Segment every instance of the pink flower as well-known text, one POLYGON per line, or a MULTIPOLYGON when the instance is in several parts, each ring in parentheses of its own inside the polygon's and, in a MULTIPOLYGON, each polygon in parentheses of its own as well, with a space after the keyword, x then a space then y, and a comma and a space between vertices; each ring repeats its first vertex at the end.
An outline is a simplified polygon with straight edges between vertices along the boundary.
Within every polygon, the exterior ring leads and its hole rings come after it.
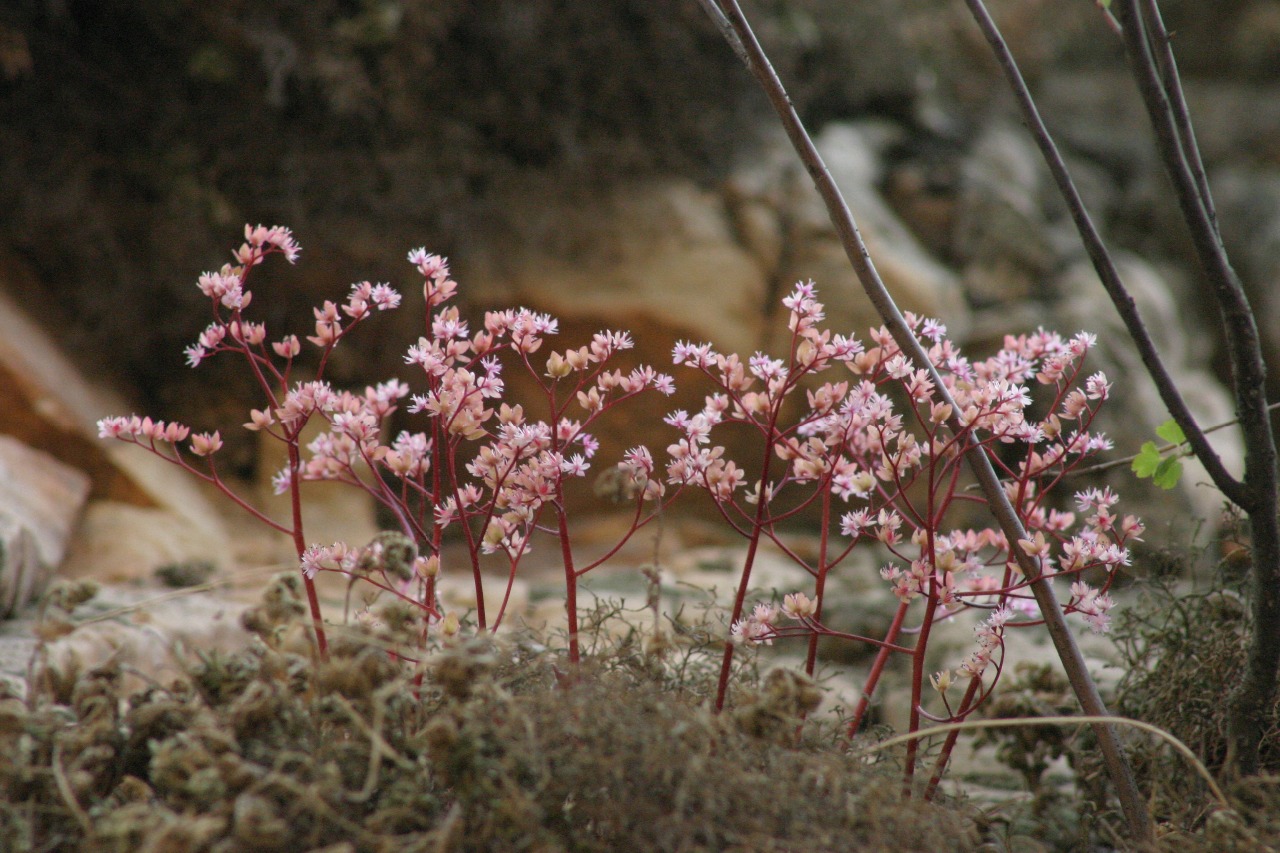
POLYGON ((1111 384, 1107 382, 1105 374, 1101 372, 1097 372, 1089 377, 1086 381, 1086 395, 1089 399, 1096 400, 1104 400, 1108 398, 1111 384))
POLYGON ((301 250, 295 241, 290 229, 281 226, 265 227, 261 225, 255 227, 245 224, 245 245, 236 253, 237 259, 242 263, 250 266, 260 261, 262 255, 270 251, 282 252, 290 263, 295 263, 301 250))
POLYGON ((425 248, 419 248, 408 252, 408 261, 415 265, 423 276, 429 279, 446 279, 449 275, 449 269, 447 260, 441 256, 427 253, 425 248))
POLYGON ((206 456, 216 452, 222 447, 222 441, 219 432, 215 431, 212 433, 202 433, 192 436, 191 441, 191 452, 197 456, 206 456))
POLYGON ((784 595, 783 612, 791 618, 798 620, 814 616, 816 612, 816 603, 801 592, 784 595))
POLYGON ((629 333, 625 332, 605 331, 596 334, 590 346, 591 353, 597 361, 603 361, 620 351, 632 349, 634 345, 629 333))
POLYGON ((733 642, 738 643, 746 642, 753 643, 762 643, 766 645, 772 645, 772 628, 767 624, 749 618, 740 620, 731 626, 731 638, 733 642))
POLYGON ((280 341, 272 343, 272 347, 275 353, 283 358, 292 358, 297 356, 301 350, 299 339, 294 335, 289 335, 280 341))
POLYGON ((575 454, 567 460, 562 461, 560 465, 560 469, 566 476, 579 477, 584 477, 590 466, 581 454, 575 454))
POLYGON ((938 343, 945 337, 947 330, 946 326, 937 320, 929 318, 924 320, 921 326, 919 334, 923 337, 932 340, 935 344, 938 343))
POLYGON ((371 293, 370 298, 380 311, 390 310, 399 307, 401 300, 401 294, 387 284, 383 283, 374 286, 371 293))
POLYGON ((654 464, 650 451, 644 446, 637 446, 624 453, 623 460, 618 466, 628 468, 633 474, 647 477, 653 474, 654 464))
POLYGON ((254 346, 261 344, 265 338, 266 331, 262 324, 245 321, 232 321, 227 328, 233 339, 254 346))
POLYGON ((844 536, 856 538, 861 532, 872 524, 871 512, 868 508, 846 513, 841 519, 841 530, 844 536))
POLYGON ((684 342, 677 342, 673 351, 673 363, 677 365, 685 365, 705 370, 709 370, 715 364, 715 354, 709 343, 695 344, 684 342))
POLYGON ((131 437, 128 418, 113 416, 101 419, 97 423, 99 438, 126 438, 131 437))
POLYGON ((352 572, 356 567, 358 551, 341 542, 336 542, 328 546, 312 545, 305 549, 300 562, 302 571, 309 579, 313 579, 320 570, 352 572))
POLYGON ((274 495, 281 495, 290 490, 293 479, 290 469, 286 466, 278 471, 271 480, 274 495))
POLYGON ((769 603, 757 603, 753 609, 751 619, 759 623, 767 625, 772 624, 777 618, 779 614, 779 609, 776 605, 769 603))

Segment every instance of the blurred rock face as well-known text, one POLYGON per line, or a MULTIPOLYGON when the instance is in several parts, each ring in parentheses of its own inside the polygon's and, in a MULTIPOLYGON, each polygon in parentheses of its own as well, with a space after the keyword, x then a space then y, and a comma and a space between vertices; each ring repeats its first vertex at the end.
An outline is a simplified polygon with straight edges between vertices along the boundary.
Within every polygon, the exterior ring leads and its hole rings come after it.
MULTIPOLYGON (((208 320, 194 277, 222 263, 245 221, 289 224, 306 248, 299 268, 261 271, 254 309, 274 332, 304 331, 311 306, 361 279, 386 280, 415 293, 404 251, 419 245, 451 256, 467 302, 476 310, 520 303, 561 316, 563 346, 606 326, 633 331, 643 360, 664 364, 673 338, 705 339, 745 353, 773 344, 779 300, 796 280, 816 280, 835 329, 862 335, 874 322, 819 201, 751 81, 693 0, 621 0, 605 4, 539 0, 385 0, 371 3, 291 2, 256 10, 225 0, 179 11, 172 3, 107 1, 44 5, 0 14, 0 198, 0 271, 14 294, 98 375, 111 372, 145 410, 211 427, 240 424, 249 389, 237 372, 216 361, 189 372, 179 354, 208 320)), ((985 46, 963 11, 923 0, 850 4, 831 0, 746 4, 869 242, 874 261, 906 309, 942 317, 953 335, 979 349, 1006 331, 1106 326, 1106 307, 1083 282, 1077 240, 1011 107, 985 46)), ((1191 277, 1167 274, 1168 265, 1185 265, 1187 248, 1120 63, 1117 46, 1092 8, 1005 0, 992 5, 1101 224, 1117 245, 1148 260, 1140 277, 1173 319, 1176 337, 1205 343, 1182 359, 1214 400, 1213 343, 1191 277)), ((1206 159, 1222 192, 1223 231, 1251 230, 1263 240, 1228 234, 1248 284, 1274 313, 1268 293, 1280 131, 1267 91, 1266 3, 1170 4, 1165 13, 1186 54, 1193 109, 1205 112, 1206 159), (1200 46, 1226 33, 1241 51, 1215 54, 1200 46)), ((403 369, 401 350, 420 332, 411 306, 340 352, 329 373, 337 383, 363 384, 403 369)), ((1114 437, 1122 450, 1149 437, 1151 418, 1122 418, 1114 437)), ((256 448, 240 447, 243 468, 254 467, 256 448)))

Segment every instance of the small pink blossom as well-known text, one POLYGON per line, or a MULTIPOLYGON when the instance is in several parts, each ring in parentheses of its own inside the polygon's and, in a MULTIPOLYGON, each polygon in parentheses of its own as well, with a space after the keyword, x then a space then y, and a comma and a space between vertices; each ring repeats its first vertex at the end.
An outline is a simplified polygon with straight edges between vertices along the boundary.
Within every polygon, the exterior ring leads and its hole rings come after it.
POLYGON ((705 370, 710 370, 715 363, 715 354, 710 344, 695 344, 683 342, 678 342, 675 346, 673 352, 673 363, 677 365, 685 365, 705 370))
POLYGON ((816 612, 816 603, 802 592, 785 594, 782 609, 788 617, 798 620, 814 616, 816 612))
POLYGON ((191 437, 191 452, 197 456, 208 456, 218 451, 222 446, 222 441, 219 432, 215 431, 211 433, 200 433, 191 437))
POLYGON ((297 356, 301 351, 300 343, 296 335, 289 335, 281 340, 272 344, 272 348, 276 354, 283 358, 292 358, 297 356))
POLYGON ((227 332, 227 325, 220 323, 212 323, 198 336, 198 343, 200 346, 210 350, 216 349, 222 342, 227 332))

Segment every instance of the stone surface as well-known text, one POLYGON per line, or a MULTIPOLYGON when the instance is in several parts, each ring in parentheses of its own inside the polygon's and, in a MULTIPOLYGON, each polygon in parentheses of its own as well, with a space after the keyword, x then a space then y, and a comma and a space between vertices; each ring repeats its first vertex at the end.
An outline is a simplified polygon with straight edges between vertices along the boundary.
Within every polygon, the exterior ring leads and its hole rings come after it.
POLYGON ((216 651, 228 652, 244 647, 251 639, 238 620, 250 599, 217 591, 188 591, 149 586, 105 584, 96 597, 75 612, 76 629, 41 646, 36 637, 36 614, 0 624, 0 680, 22 693, 29 667, 51 666, 65 672, 84 671, 112 660, 124 666, 128 690, 140 689, 152 681, 166 682, 182 674, 183 662, 193 654, 205 654, 216 651))
POLYGON ((1023 128, 996 122, 987 128, 975 141, 962 169, 951 253, 962 263, 964 290, 975 305, 1007 305, 1037 295, 1056 259, 1041 197, 1047 174, 1039 153, 1023 128))
MULTIPOLYGON (((719 195, 685 180, 664 180, 624 184, 601 196, 513 199, 508 225, 458 259, 457 274, 462 287, 476 297, 495 305, 529 304, 565 320, 587 316, 610 328, 660 327, 738 350, 756 345, 764 314, 765 274, 748 250, 737 243, 719 195)), ((656 348, 668 363, 670 341, 650 341, 636 334, 643 359, 646 345, 656 348)))
MULTIPOLYGON (((820 197, 784 139, 775 138, 759 156, 730 175, 720 189, 707 189, 685 180, 666 179, 624 183, 598 196, 561 195, 521 201, 517 192, 504 222, 480 236, 457 261, 458 279, 473 298, 497 305, 532 304, 567 321, 587 317, 612 327, 652 330, 652 335, 636 335, 641 360, 667 364, 672 335, 710 341, 723 349, 749 355, 778 326, 779 301, 797 280, 816 280, 833 330, 864 335, 867 328, 881 323, 855 278, 820 197)), ((879 150, 892 139, 892 130, 882 123, 829 124, 816 143, 847 199, 883 278, 903 309, 946 318, 954 333, 962 336, 968 314, 956 277, 927 253, 884 201, 879 188, 879 150)))
MULTIPOLYGON (((84 473, 90 499, 84 525, 69 545, 65 569, 70 573, 89 576, 148 576, 162 562, 199 559, 225 563, 228 539, 218 517, 193 478, 137 447, 98 439, 95 421, 104 416, 129 413, 129 405, 103 382, 84 376, 49 337, 5 291, 27 287, 4 281, 0 291, 0 393, 8 403, 0 409, 0 431, 84 473)), ((6 275, 27 275, 20 266, 5 264, 6 275)), ((42 553, 54 555, 45 544, 42 553)))
MULTIPOLYGON (((785 140, 777 139, 768 155, 730 177, 727 190, 739 209, 772 211, 762 216, 777 224, 764 232, 781 243, 775 253, 758 252, 777 259, 766 268, 772 300, 760 311, 779 312, 776 303, 797 281, 814 280, 827 310, 827 323, 834 331, 864 337, 868 328, 882 324, 851 267, 822 199, 785 140)), ((957 277, 930 255, 885 201, 880 185, 882 179, 881 152, 898 138, 893 127, 880 122, 829 123, 815 139, 815 145, 844 196, 878 272, 901 309, 944 319, 957 339, 963 339, 968 323, 968 311, 957 277)), ((770 240, 756 240, 755 245, 767 248, 770 240)), ((772 325, 768 331, 775 336, 779 334, 772 325)))
POLYGON ((59 462, 44 452, 33 450, 10 436, 0 435, 0 618, 10 616, 41 593, 51 575, 63 561, 70 537, 89 491, 89 478, 81 472, 59 462))
POLYGON ((142 505, 154 505, 155 499, 138 481, 133 462, 114 445, 97 440, 95 422, 106 414, 127 414, 127 404, 100 384, 86 378, 38 323, 33 320, 10 294, 35 287, 34 273, 11 260, 1 266, 7 279, 0 282, 0 391, 7 404, 0 409, 0 431, 85 472, 91 479, 94 497, 106 497, 142 505))

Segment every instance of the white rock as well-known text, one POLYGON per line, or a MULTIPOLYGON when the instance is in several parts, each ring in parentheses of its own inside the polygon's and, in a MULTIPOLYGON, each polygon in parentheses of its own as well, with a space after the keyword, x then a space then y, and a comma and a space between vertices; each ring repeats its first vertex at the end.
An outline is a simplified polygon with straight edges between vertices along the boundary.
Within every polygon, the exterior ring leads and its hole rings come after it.
MULTIPOLYGON (((962 341, 970 322, 958 277, 930 256, 887 204, 878 186, 881 177, 878 148, 884 141, 875 124, 832 123, 814 141, 849 207, 875 266, 900 309, 943 320, 954 337, 962 341)), ((783 259, 774 276, 778 299, 797 281, 813 279, 827 308, 828 325, 836 332, 864 337, 868 328, 881 325, 881 319, 872 306, 852 268, 822 200, 807 174, 795 165, 793 152, 788 147, 774 152, 766 162, 773 170, 772 175, 738 178, 739 186, 757 185, 762 199, 776 198, 786 241, 783 259)))
MULTIPOLYGON (((184 661, 190 660, 193 653, 230 652, 245 648, 251 636, 240 624, 240 613, 247 607, 244 602, 213 592, 190 592, 145 588, 109 586, 104 588, 86 610, 98 610, 102 621, 91 622, 48 645, 48 665, 63 669, 77 665, 83 671, 113 659, 143 677, 164 683, 182 674, 184 661)), ((131 675, 125 686, 126 691, 145 686, 145 681, 131 675)))
MULTIPOLYGON (((0 409, 0 430, 86 474, 91 485, 89 515, 92 519, 87 539, 73 538, 64 569, 73 574, 94 576, 97 565, 125 566, 135 557, 157 549, 137 545, 155 535, 156 528, 175 525, 183 528, 182 539, 192 545, 189 549, 163 549, 166 560, 206 559, 218 564, 224 562, 228 538, 218 516, 192 477, 141 449, 121 442, 99 440, 95 423, 102 417, 129 413, 130 406, 103 383, 83 376, 42 329, 0 288, 0 393, 8 403, 0 409), (104 527, 107 518, 138 523, 137 527, 104 527), (140 512, 124 513, 118 507, 130 507, 140 512)), ((131 564, 130 576, 147 575, 157 566, 146 562, 131 564)), ((41 552, 50 554, 48 542, 41 543, 41 552)))
POLYGON ((63 561, 68 541, 89 492, 89 478, 81 472, 63 464, 47 454, 30 448, 10 436, 0 435, 0 618, 11 615, 41 593, 51 574, 63 561))
MULTIPOLYGON (((1154 429, 1170 417, 1098 278, 1088 261, 1080 261, 1066 271, 1056 286, 1065 296, 1055 313, 1054 324, 1066 336, 1082 330, 1098 335, 1098 347, 1088 355, 1087 374, 1102 369, 1113 383, 1112 393, 1094 426, 1115 441, 1117 456, 1136 453, 1144 441, 1158 441, 1154 429)), ((1204 428, 1230 422, 1234 417, 1234 407, 1229 393, 1211 373, 1194 343, 1200 334, 1191 319, 1183 317, 1171 288, 1150 264, 1133 256, 1120 255, 1116 261, 1122 280, 1133 297, 1156 346, 1191 411, 1204 428)), ((1152 536, 1173 524, 1185 528, 1188 514, 1209 524, 1202 533, 1209 535, 1219 521, 1223 499, 1216 489, 1203 487, 1210 481, 1202 466, 1193 458, 1185 458, 1183 478, 1174 492, 1163 492, 1136 479, 1126 466, 1113 472, 1121 512, 1142 515, 1152 536)), ((1229 472, 1241 473, 1243 465, 1243 443, 1237 426, 1214 432, 1209 438, 1229 472)))

